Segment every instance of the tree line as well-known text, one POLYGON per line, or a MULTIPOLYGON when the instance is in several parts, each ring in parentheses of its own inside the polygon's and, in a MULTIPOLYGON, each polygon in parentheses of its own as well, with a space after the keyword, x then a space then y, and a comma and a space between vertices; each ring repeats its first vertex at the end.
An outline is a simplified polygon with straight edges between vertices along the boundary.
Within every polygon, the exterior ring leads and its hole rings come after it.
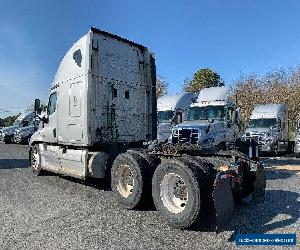
MULTIPOLYGON (((242 75, 235 81, 229 85, 231 98, 235 101, 241 112, 241 117, 244 124, 248 123, 253 107, 259 104, 276 103, 288 104, 289 120, 289 130, 291 139, 294 138, 297 124, 297 119, 300 113, 300 67, 295 68, 285 69, 277 69, 265 74, 260 75, 254 74, 242 75)), ((192 77, 185 78, 182 87, 182 91, 189 92, 200 92, 201 89, 208 87, 224 86, 225 84, 220 75, 209 68, 198 69, 192 77)), ((157 81, 160 90, 157 94, 157 97, 167 94, 168 84, 165 78, 160 77, 157 81)))
POLYGON ((14 122, 16 119, 20 114, 16 114, 18 115, 9 116, 3 119, 0 118, 0 127, 5 127, 12 126, 14 122))

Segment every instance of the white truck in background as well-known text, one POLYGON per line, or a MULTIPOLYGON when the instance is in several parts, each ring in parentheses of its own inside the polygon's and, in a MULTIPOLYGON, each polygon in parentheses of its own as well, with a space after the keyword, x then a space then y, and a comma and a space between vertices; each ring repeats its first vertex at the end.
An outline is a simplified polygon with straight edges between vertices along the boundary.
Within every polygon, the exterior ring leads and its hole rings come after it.
MULTIPOLYGON (((174 152, 162 149, 167 143, 155 143, 157 132, 157 112, 155 58, 146 47, 120 37, 92 27, 89 32, 78 40, 68 51, 61 62, 50 90, 47 113, 43 118, 43 127, 33 134, 30 141, 30 161, 33 173, 40 176, 45 170, 82 179, 94 178, 101 179, 111 176, 111 186, 119 205, 131 210, 146 204, 146 199, 152 199, 159 214, 171 225, 178 228, 187 228, 199 222, 205 210, 210 209, 210 204, 214 203, 217 226, 224 225, 231 216, 234 208, 234 201, 250 196, 263 199, 266 182, 263 164, 248 157, 242 152, 233 150, 211 155, 201 151, 201 147, 191 155, 191 151, 185 152, 185 147, 177 146, 174 152)), ((39 111, 39 100, 35 100, 35 110, 39 111)))
POLYGON ((157 131, 157 139, 160 143, 168 140, 170 136, 172 128, 177 124, 182 123, 183 119, 184 119, 185 113, 190 106, 197 97, 197 93, 181 93, 172 95, 167 95, 160 97, 157 101, 157 118, 158 122, 157 131))
POLYGON ((295 140, 294 152, 296 157, 296 158, 300 158, 300 114, 297 121, 296 135, 295 140))
POLYGON ((200 145, 204 148, 217 150, 226 148, 226 143, 232 143, 241 138, 240 125, 240 119, 239 110, 233 101, 228 97, 228 89, 225 87, 217 87, 205 88, 201 90, 196 100, 192 103, 187 112, 187 115, 183 122, 175 126, 172 130, 172 135, 169 141, 174 144, 191 143, 200 145))
POLYGON ((35 118, 35 112, 24 112, 20 114, 15 121, 12 126, 8 127, 3 127, 0 131, 0 140, 7 144, 10 143, 15 143, 14 139, 14 135, 16 130, 22 128, 24 128, 30 125, 30 124, 35 118))
POLYGON ((267 104, 263 105, 259 105, 255 106, 251 114, 248 126, 243 136, 243 140, 247 140, 252 139, 258 142, 260 152, 271 153, 275 154, 288 152, 292 146, 292 144, 289 140, 288 110, 287 105, 283 104, 267 104))

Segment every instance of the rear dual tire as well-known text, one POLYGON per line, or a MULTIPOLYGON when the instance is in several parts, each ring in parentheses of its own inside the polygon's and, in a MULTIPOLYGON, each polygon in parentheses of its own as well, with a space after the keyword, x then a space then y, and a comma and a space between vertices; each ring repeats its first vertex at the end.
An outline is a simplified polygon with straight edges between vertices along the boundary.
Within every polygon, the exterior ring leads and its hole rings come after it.
POLYGON ((162 162, 155 171, 152 181, 152 195, 155 206, 159 213, 171 226, 182 229, 190 227, 197 223, 202 218, 205 213, 205 207, 210 206, 211 191, 209 187, 213 187, 212 183, 207 183, 213 180, 213 171, 210 165, 196 160, 191 157, 177 159, 169 159, 162 162))
POLYGON ((123 207, 127 209, 132 209, 139 208, 145 205, 151 201, 151 181, 155 167, 155 161, 149 157, 139 152, 135 151, 128 151, 125 153, 123 153, 117 156, 113 163, 111 170, 111 187, 117 199, 119 204, 123 207))
POLYGON ((191 156, 185 156, 178 159, 173 158, 162 161, 156 168, 156 161, 149 160, 146 156, 134 151, 128 151, 117 156, 113 164, 111 171, 111 180, 112 189, 120 205, 125 208, 130 209, 138 208, 146 204, 152 198, 156 208, 159 213, 171 226, 182 229, 190 227, 197 223, 212 205, 212 193, 215 171, 212 164, 201 161, 191 156))

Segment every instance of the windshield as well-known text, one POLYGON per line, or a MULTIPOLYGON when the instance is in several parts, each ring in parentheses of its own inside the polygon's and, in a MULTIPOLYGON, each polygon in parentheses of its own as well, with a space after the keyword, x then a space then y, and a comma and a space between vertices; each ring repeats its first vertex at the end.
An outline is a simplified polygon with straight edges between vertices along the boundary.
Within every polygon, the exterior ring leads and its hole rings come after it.
POLYGON ((20 126, 25 127, 29 125, 29 121, 22 121, 20 124, 20 126))
POLYGON ((221 120, 224 118, 225 114, 225 107, 223 106, 206 106, 204 107, 191 107, 188 109, 187 120, 205 120, 212 119, 221 120))
POLYGON ((13 124, 13 126, 19 126, 21 122, 20 120, 16 119, 13 124))
POLYGON ((162 123, 171 122, 173 117, 174 117, 174 111, 170 110, 166 110, 168 111, 158 111, 157 116, 159 124, 160 123, 162 123))
POLYGON ((272 118, 268 119, 251 119, 249 123, 249 128, 270 128, 271 126, 275 126, 277 124, 277 120, 275 118, 272 118))

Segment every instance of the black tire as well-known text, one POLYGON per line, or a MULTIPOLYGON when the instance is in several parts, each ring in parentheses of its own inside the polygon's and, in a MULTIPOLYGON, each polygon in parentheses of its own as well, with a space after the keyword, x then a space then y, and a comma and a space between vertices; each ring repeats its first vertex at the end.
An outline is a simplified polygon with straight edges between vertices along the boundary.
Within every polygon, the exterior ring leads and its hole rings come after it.
POLYGON ((114 161, 111 170, 111 187, 117 199, 119 204, 123 207, 127 209, 134 209, 139 208, 143 206, 148 203, 149 199, 151 200, 151 181, 154 171, 154 167, 150 165, 146 158, 142 155, 134 151, 128 151, 117 156, 114 161), (129 166, 131 174, 129 178, 133 183, 132 188, 127 193, 121 191, 122 181, 122 176, 120 176, 123 166, 129 166))
POLYGON ((203 214, 209 213, 213 211, 214 209, 214 204, 212 194, 214 186, 213 187, 217 172, 212 163, 204 160, 200 160, 195 157, 195 156, 186 155, 181 158, 188 162, 195 165, 197 167, 197 171, 201 171, 200 175, 202 176, 201 187, 201 210, 203 214))
POLYGON ((152 183, 152 193, 153 199, 155 206, 159 213, 171 226, 182 229, 190 227, 197 223, 204 214, 203 208, 205 199, 203 190, 206 183, 206 178, 204 168, 200 168, 196 166, 202 163, 193 164, 192 160, 187 160, 185 157, 177 159, 169 159, 162 162, 156 169, 153 176, 152 183), (182 210, 173 212, 168 208, 164 205, 162 189, 164 179, 169 175, 174 175, 179 176, 184 183, 188 192, 188 198, 185 203, 180 206, 185 208, 182 210))
POLYGON ((295 157, 298 158, 300 158, 300 152, 296 152, 298 153, 295 153, 295 157))
POLYGON ((33 174, 37 175, 42 175, 43 171, 41 167, 41 156, 38 143, 37 145, 36 143, 35 145, 33 145, 30 151, 30 161, 31 167, 33 174), (36 165, 34 165, 36 160, 36 156, 40 157, 36 165))
POLYGON ((28 145, 29 143, 29 138, 31 137, 22 137, 20 143, 22 145, 28 145))
POLYGON ((5 144, 12 144, 12 136, 7 136, 9 137, 4 137, 4 140, 3 140, 5 144))

